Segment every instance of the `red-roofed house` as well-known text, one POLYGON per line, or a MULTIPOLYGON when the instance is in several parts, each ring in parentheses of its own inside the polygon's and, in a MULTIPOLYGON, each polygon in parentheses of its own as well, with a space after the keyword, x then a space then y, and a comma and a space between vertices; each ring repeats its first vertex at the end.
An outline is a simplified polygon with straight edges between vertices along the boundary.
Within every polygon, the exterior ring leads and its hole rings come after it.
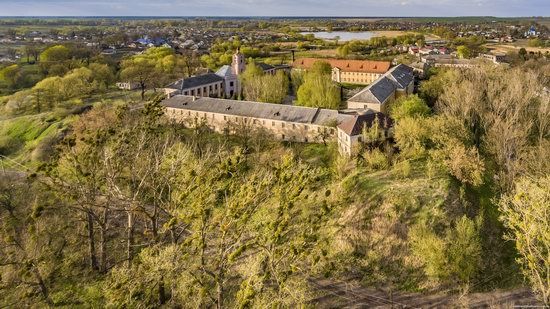
POLYGON ((391 63, 386 61, 351 60, 328 59, 312 58, 300 58, 293 62, 293 69, 298 70, 310 70, 315 62, 322 61, 329 63, 332 68, 332 80, 340 83, 361 84, 368 85, 379 78, 390 69, 391 63))

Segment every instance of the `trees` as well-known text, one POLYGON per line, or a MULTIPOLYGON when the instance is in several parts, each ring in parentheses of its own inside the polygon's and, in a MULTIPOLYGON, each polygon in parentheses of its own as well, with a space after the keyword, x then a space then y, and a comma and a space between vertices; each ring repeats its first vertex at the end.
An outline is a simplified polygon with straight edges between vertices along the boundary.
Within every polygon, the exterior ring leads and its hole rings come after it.
POLYGON ((510 187, 522 164, 522 158, 527 154, 530 148, 536 145, 537 138, 533 139, 537 131, 532 127, 537 123, 535 111, 544 103, 540 95, 540 89, 544 88, 541 76, 542 72, 518 68, 508 69, 487 66, 464 71, 457 75, 451 76, 454 87, 446 87, 439 99, 436 109, 442 114, 449 118, 461 121, 472 136, 473 145, 482 150, 495 162, 501 188, 505 189, 510 187))
POLYGON ((60 62, 65 61, 70 59, 70 49, 62 45, 56 45, 51 47, 50 47, 43 51, 40 55, 40 61, 43 62, 60 62))
POLYGON ((444 237, 438 236, 425 226, 419 226, 414 228, 410 236, 411 245, 414 255, 422 261, 426 275, 435 280, 450 283, 457 281, 466 286, 474 277, 479 270, 481 259, 481 246, 479 230, 481 226, 481 216, 476 222, 464 216, 455 222, 454 227, 448 229, 444 237))
POLYGON ((501 220, 508 229, 507 238, 514 241, 519 255, 517 261, 520 265, 526 278, 531 284, 533 289, 545 304, 550 304, 550 251, 548 246, 550 239, 550 177, 546 176, 538 178, 523 177, 516 182, 514 190, 502 198, 500 202, 500 209, 502 213, 501 220))
POLYGON ((472 58, 472 52, 468 46, 462 45, 457 47, 457 52, 460 58, 469 59, 471 56, 472 58))
POLYGON ((92 73, 92 79, 98 84, 97 88, 107 88, 115 82, 115 77, 109 65, 105 64, 95 63, 91 63, 88 67, 92 73))
POLYGON ((149 87, 151 82, 155 79, 155 66, 153 62, 147 59, 141 59, 138 58, 134 59, 127 59, 122 62, 122 68, 120 74, 121 78, 126 81, 131 83, 135 83, 139 84, 141 91, 141 95, 142 101, 145 97, 145 90, 149 87))
POLYGON ((403 97, 394 102, 391 107, 390 116, 394 119, 398 121, 406 117, 421 117, 426 116, 430 113, 430 109, 424 101, 417 95, 413 95, 411 96, 403 97))
POLYGON ((303 83, 298 90, 297 95, 297 104, 304 106, 324 108, 334 109, 338 109, 340 105, 340 87, 333 82, 330 74, 331 72, 331 65, 325 62, 319 61, 313 64, 313 66, 311 70, 305 74, 303 83))
POLYGON ((242 76, 241 80, 243 84, 243 93, 246 100, 270 103, 282 103, 288 92, 289 83, 287 75, 282 71, 277 72, 276 75, 266 74, 257 66, 253 62, 250 62, 242 76))
POLYGON ((30 59, 32 56, 34 62, 37 62, 39 58, 40 54, 40 48, 37 46, 33 44, 29 44, 25 46, 25 52, 27 59, 27 63, 31 63, 30 59))
POLYGON ((3 292, 0 301, 3 305, 12 306, 16 304, 23 306, 52 306, 51 289, 52 283, 59 274, 61 268, 60 264, 65 251, 70 245, 67 235, 67 228, 74 222, 59 211, 58 201, 53 198, 47 188, 36 182, 22 180, 17 177, 11 177, 4 174, 0 180, 0 219, 2 223, 0 231, 0 285, 3 289, 10 289, 10 293, 3 292), (32 299, 29 295, 35 295, 36 299, 32 299), (29 195, 29 191, 34 193, 29 195))
POLYGON ((131 57, 122 61, 120 75, 122 79, 128 82, 136 83, 140 85, 142 100, 145 96, 145 89, 150 88, 156 89, 163 86, 174 79, 183 77, 185 69, 189 65, 187 60, 182 56, 176 55, 172 49, 163 47, 149 49, 142 54, 131 57))
POLYGON ((23 76, 23 74, 20 67, 16 64, 10 66, 8 66, 0 70, 0 80, 6 82, 9 88, 13 89, 18 87, 19 83, 20 83, 23 76))
POLYGON ((525 61, 526 60, 527 60, 528 53, 526 49, 522 47, 518 52, 518 54, 520 58, 521 59, 525 61))

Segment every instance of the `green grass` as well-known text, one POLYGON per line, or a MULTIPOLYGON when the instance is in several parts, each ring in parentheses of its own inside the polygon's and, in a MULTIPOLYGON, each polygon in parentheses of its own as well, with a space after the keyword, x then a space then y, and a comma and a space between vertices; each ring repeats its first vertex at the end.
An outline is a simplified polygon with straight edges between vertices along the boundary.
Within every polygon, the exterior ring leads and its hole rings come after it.
POLYGON ((409 249, 408 231, 418 224, 425 223, 443 230, 459 215, 451 209, 452 205, 449 201, 455 199, 456 188, 448 175, 442 169, 428 174, 425 160, 415 160, 410 162, 411 169, 408 175, 397 173, 393 168, 376 171, 363 167, 355 167, 337 184, 336 195, 340 197, 340 205, 335 218, 342 230, 333 233, 337 235, 330 250, 330 261, 337 261, 343 266, 336 270, 344 275, 350 271, 363 274, 362 281, 367 285, 379 283, 383 280, 393 280, 400 277, 397 289, 412 291, 423 290, 422 284, 425 279, 421 269, 412 263, 413 256, 409 249))
MULTIPOLYGON (((22 164, 32 166, 37 164, 40 160, 48 157, 52 150, 52 146, 63 131, 68 129, 72 122, 76 120, 79 116, 72 113, 73 108, 89 104, 104 104, 110 106, 118 106, 128 102, 133 103, 137 103, 141 101, 139 92, 131 91, 122 91, 117 89, 104 93, 94 95, 81 101, 67 102, 65 108, 59 108, 55 110, 38 114, 18 116, 0 120, 0 154, 18 162, 22 164)), ((11 164, 4 161, 5 165, 11 164)))
MULTIPOLYGON (((24 116, 0 121, 0 150, 1 154, 22 164, 27 164, 31 163, 34 151, 39 147, 45 147, 44 143, 51 143, 62 131, 66 129, 71 122, 75 120, 77 116, 57 117, 51 112, 41 114, 24 116)), ((7 161, 6 165, 11 165, 7 161)))

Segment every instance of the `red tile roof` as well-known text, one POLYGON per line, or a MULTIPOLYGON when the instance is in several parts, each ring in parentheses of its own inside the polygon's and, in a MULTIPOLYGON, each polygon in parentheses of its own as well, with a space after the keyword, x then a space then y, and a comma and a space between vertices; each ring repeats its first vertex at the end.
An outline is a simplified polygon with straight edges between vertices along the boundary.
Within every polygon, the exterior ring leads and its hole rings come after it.
POLYGON ((377 73, 382 74, 387 72, 390 68, 391 62, 381 61, 357 60, 321 59, 323 58, 300 58, 295 60, 292 66, 296 68, 306 69, 306 70, 311 68, 315 62, 319 61, 323 61, 329 63, 332 68, 338 67, 340 69, 345 72, 354 72, 373 73, 377 73))

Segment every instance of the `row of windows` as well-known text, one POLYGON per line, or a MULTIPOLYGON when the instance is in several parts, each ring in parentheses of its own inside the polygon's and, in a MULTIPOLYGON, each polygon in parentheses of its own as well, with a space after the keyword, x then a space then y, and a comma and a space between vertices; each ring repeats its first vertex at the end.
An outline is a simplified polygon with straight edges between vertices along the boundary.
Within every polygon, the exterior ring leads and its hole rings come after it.
POLYGON ((363 77, 363 79, 347 78, 342 78, 341 80, 345 82, 361 82, 365 83, 370 81, 368 79, 364 79, 363 77))
MULTIPOLYGON (((281 128, 285 128, 287 125, 295 129, 300 127, 305 130, 303 131, 307 131, 311 128, 307 125, 301 125, 294 123, 289 124, 282 122, 280 124, 281 128)), ((228 116, 223 116, 223 121, 229 121, 233 120, 233 121, 237 122, 241 119, 244 123, 248 123, 249 118, 234 117, 228 116)), ((207 118, 207 113, 203 112, 195 112, 187 111, 187 116, 193 116, 207 118)), ((266 120, 252 119, 252 124, 259 124, 266 125, 266 120)), ((271 126, 274 127, 276 126, 276 121, 271 121, 271 126)), ((321 133, 322 128, 317 126, 317 133, 321 133)), ((334 134, 335 130, 334 128, 330 128, 329 131, 332 134, 334 134)), ((180 115, 182 116, 184 115, 184 111, 180 109, 180 115)), ((211 114, 211 118, 215 120, 215 114, 211 114)), ((174 113, 176 112, 174 109, 174 113)))
POLYGON ((214 91, 218 92, 218 89, 223 91, 223 85, 221 84, 215 84, 213 85, 205 86, 201 88, 193 89, 189 91, 184 91, 183 95, 199 95, 199 96, 207 93, 207 89, 211 94, 214 91))

